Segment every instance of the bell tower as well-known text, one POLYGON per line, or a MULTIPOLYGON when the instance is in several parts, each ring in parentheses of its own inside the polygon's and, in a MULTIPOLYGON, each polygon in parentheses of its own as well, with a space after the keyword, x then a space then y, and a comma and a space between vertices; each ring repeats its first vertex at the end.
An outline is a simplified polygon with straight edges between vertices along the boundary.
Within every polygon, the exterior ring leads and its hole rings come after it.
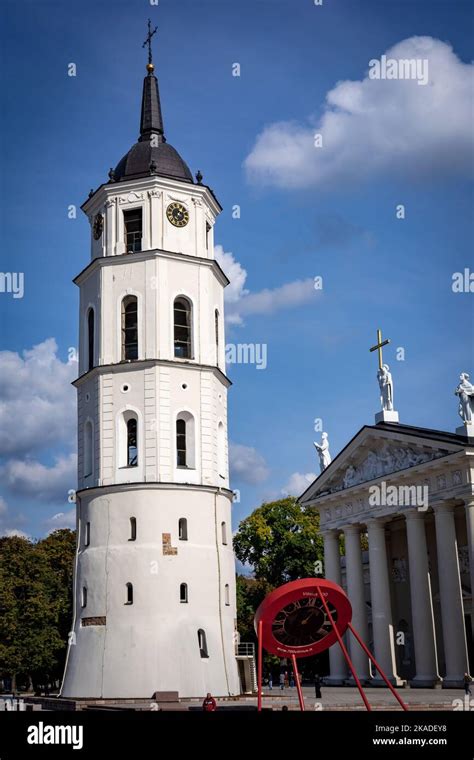
POLYGON ((79 377, 75 382, 78 398, 78 442, 77 549, 74 596, 75 612, 61 696, 84 698, 150 698, 155 691, 178 691, 181 698, 201 696, 209 691, 217 696, 239 694, 235 645, 236 609, 227 441, 227 392, 230 382, 225 373, 224 309, 223 294, 228 281, 213 255, 213 228, 221 207, 199 172, 195 180, 179 153, 166 141, 157 79, 152 61, 149 31, 149 60, 143 86, 139 139, 81 207, 91 223, 91 261, 75 279, 80 291, 79 377))

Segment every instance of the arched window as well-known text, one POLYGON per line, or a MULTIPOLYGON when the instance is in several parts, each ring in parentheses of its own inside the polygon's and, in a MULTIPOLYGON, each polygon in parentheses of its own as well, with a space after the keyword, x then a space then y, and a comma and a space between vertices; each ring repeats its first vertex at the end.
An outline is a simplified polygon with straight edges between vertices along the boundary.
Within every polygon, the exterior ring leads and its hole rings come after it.
POLYGON ((188 603, 188 588, 186 583, 181 583, 180 586, 180 602, 183 603, 188 603))
POLYGON ((126 605, 130 605, 133 604, 133 587, 132 583, 128 582, 126 585, 126 599, 127 599, 125 603, 126 605))
POLYGON ((215 313, 215 332, 216 354, 216 363, 218 366, 219 362, 219 312, 216 308, 215 313))
POLYGON ((223 545, 227 545, 227 530, 226 523, 223 521, 221 524, 221 529, 222 543, 223 545))
POLYGON ((133 467, 138 465, 137 431, 138 427, 137 419, 134 416, 127 420, 127 467, 133 467))
POLYGON ((225 439, 225 432, 223 423, 219 422, 217 430, 217 434, 218 458, 217 456, 218 464, 218 473, 220 477, 225 479, 226 475, 226 469, 225 462, 226 458, 225 439))
POLYGON ((201 658, 207 658, 209 657, 207 645, 206 635, 204 629, 198 629, 198 640, 201 658))
POLYGON ((180 518, 179 521, 179 540, 186 541, 188 540, 188 530, 187 519, 185 518, 180 518))
POLYGON ((230 606, 230 589, 229 584, 225 584, 224 593, 225 606, 230 606))
POLYGON ((87 522, 85 528, 85 536, 84 543, 86 547, 90 545, 90 522, 87 522))
POLYGON ((177 467, 187 467, 186 431, 186 421, 183 419, 178 419, 176 423, 176 434, 177 456, 177 467))
POLYGON ((191 303, 185 297, 177 297, 174 302, 174 356, 180 358, 192 358, 192 332, 191 328, 192 322, 192 310, 191 303))
POLYGON ((121 320, 122 340, 122 360, 134 360, 138 359, 138 305, 136 296, 126 296, 122 302, 121 320))
POLYGON ((94 322, 94 311, 91 307, 88 312, 87 321, 87 359, 87 370, 89 371, 93 369, 94 363, 94 329, 95 331, 94 322))
POLYGON ((195 466, 195 428, 194 417, 188 412, 181 412, 178 416, 176 422, 176 465, 180 468, 189 468, 193 469, 195 466))
POLYGON ((136 518, 131 516, 130 521, 130 536, 129 541, 135 541, 136 539, 136 518))
POLYGON ((93 427, 91 421, 87 420, 84 426, 84 450, 83 455, 84 459, 83 470, 85 478, 91 476, 93 472, 93 427))
POLYGON ((87 605, 87 587, 84 586, 82 590, 82 606, 84 609, 87 605))

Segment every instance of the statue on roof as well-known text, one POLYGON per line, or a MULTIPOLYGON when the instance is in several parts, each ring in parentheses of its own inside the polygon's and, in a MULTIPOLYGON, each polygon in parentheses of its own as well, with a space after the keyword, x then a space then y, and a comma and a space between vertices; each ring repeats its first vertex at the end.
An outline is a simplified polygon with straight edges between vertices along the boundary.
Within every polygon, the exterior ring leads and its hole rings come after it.
POLYGON ((389 370, 389 365, 384 364, 379 369, 377 373, 377 378, 380 390, 380 398, 383 411, 393 411, 394 408, 393 403, 393 385, 392 376, 389 370))
POLYGON ((329 449, 328 434, 323 431, 321 443, 314 442, 314 445, 317 451, 319 457, 320 467, 321 473, 328 467, 331 462, 331 457, 329 449))
POLYGON ((456 388, 455 393, 459 398, 458 412, 463 422, 468 423, 474 422, 474 411, 473 407, 474 403, 474 387, 470 382, 470 375, 463 371, 460 375, 460 382, 456 388))

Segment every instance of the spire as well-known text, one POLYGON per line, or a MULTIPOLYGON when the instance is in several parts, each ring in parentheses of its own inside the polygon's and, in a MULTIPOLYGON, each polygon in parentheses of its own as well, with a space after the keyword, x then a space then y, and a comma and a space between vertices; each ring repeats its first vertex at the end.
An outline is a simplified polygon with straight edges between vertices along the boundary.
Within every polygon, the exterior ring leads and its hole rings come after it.
POLYGON ((154 74, 154 66, 152 60, 151 38, 157 32, 157 27, 151 32, 151 22, 149 18, 148 23, 148 35, 142 47, 148 46, 148 63, 146 67, 148 73, 144 80, 143 89, 141 110, 140 133, 139 142, 150 141, 153 134, 157 136, 156 140, 157 144, 165 142, 164 133, 163 120, 161 110, 158 82, 154 74))
POLYGON ((138 140, 122 158, 109 175, 110 182, 114 182, 154 175, 169 177, 183 181, 193 183, 193 176, 188 167, 174 147, 168 143, 165 138, 157 78, 154 73, 155 68, 152 59, 151 40, 156 31, 151 29, 151 22, 148 21, 148 35, 142 47, 148 46, 148 54, 147 75, 144 79, 140 123, 140 135, 138 140))

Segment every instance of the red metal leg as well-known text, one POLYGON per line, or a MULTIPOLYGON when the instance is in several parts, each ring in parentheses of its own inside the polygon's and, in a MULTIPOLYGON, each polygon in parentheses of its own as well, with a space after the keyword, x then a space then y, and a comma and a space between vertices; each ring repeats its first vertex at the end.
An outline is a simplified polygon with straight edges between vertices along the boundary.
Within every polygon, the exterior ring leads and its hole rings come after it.
POLYGON ((362 648, 376 668, 389 688, 404 710, 408 712, 408 707, 403 701, 386 676, 368 648, 350 623, 348 625, 349 629, 356 639, 362 648))
POLYGON ((260 712, 262 709, 262 662, 263 658, 262 645, 262 638, 263 640, 262 632, 263 622, 259 620, 258 629, 258 664, 257 662, 258 672, 257 680, 258 682, 257 686, 258 692, 258 711, 260 712))
POLYGON ((293 670, 295 678, 298 695, 300 707, 301 711, 305 711, 305 707, 303 695, 301 687, 296 657, 293 653, 292 658, 293 670))
POLYGON ((367 710, 371 711, 371 707, 366 697, 359 679, 354 669, 348 653, 343 641, 335 624, 332 616, 323 594, 317 584, 316 586, 317 592, 322 601, 324 607, 336 636, 344 656, 363 700, 367 710))

